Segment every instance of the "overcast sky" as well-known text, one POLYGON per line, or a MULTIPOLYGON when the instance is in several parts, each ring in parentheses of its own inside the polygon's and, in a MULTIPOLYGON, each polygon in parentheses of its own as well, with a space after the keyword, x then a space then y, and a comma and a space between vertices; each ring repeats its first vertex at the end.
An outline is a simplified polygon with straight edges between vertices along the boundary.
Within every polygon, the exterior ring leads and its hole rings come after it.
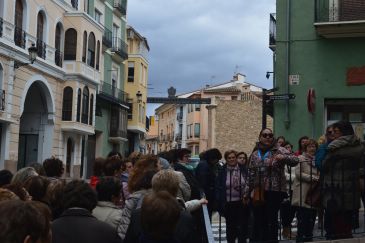
POLYGON ((178 93, 188 92, 203 87, 208 84, 216 84, 231 80, 235 71, 246 75, 247 81, 263 87, 272 87, 272 79, 266 80, 266 71, 272 71, 272 51, 268 48, 269 42, 269 14, 275 12, 275 0, 269 0, 188 0, 129 0, 127 14, 128 24, 134 27, 141 35, 146 37, 150 46, 149 61, 149 96, 167 96, 167 90, 170 86, 174 86, 178 93))

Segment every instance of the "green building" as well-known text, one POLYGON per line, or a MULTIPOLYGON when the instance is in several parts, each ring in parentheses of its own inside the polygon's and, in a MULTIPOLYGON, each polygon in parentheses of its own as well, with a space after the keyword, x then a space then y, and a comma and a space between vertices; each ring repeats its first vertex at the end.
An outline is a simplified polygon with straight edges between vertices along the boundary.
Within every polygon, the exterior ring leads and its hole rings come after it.
MULTIPOLYGON (((126 41, 126 24, 127 0, 88 0, 88 11, 94 18, 104 29, 101 47, 101 66, 100 70, 101 80, 97 94, 96 100, 95 123, 95 135, 88 137, 88 161, 92 161, 99 156, 105 157, 111 150, 119 151, 123 156, 128 149, 127 131, 128 117, 128 105, 127 101, 128 97, 127 93, 123 91, 126 77, 126 61, 128 58, 128 53, 126 41)), ((91 162, 88 171, 90 173, 92 164, 91 162)))
POLYGON ((295 145, 301 136, 307 135, 316 139, 324 133, 326 126, 336 121, 343 119, 351 121, 357 134, 363 136, 365 117, 365 50, 364 46, 365 40, 365 5, 363 0, 276 0, 277 13, 270 16, 270 47, 273 51, 274 69, 274 87, 280 88, 275 94, 293 93, 296 97, 291 100, 280 100, 274 101, 274 128, 276 136, 283 135, 295 145), (311 96, 310 109, 308 109, 308 93, 310 89, 314 89, 315 99, 311 96))

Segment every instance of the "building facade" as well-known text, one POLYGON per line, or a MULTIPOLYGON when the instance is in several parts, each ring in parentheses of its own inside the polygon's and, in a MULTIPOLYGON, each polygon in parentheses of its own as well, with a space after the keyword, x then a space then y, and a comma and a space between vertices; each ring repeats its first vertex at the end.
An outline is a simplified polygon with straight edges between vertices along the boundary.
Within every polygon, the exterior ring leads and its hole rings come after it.
MULTIPOLYGON (((177 96, 180 98, 187 98, 192 99, 207 98, 211 98, 211 104, 207 105, 203 104, 166 104, 159 107, 156 112, 159 116, 159 127, 168 129, 167 124, 170 128, 174 128, 174 137, 165 142, 160 142, 161 151, 167 150, 173 148, 189 148, 192 152, 192 156, 198 156, 201 152, 214 147, 218 148, 223 152, 229 149, 236 149, 241 151, 250 152, 255 144, 258 135, 261 128, 262 106, 261 95, 262 89, 259 87, 246 82, 245 76, 241 74, 236 74, 231 81, 212 86, 208 86, 200 90, 177 96), (177 116, 171 121, 171 116, 161 116, 162 111, 166 114, 171 114, 174 109, 177 116)), ((268 117, 268 126, 272 127, 272 119, 268 117)), ((159 129, 162 135, 164 135, 164 130, 159 129)), ((164 136, 161 137, 166 140, 164 136)))
POLYGON ((365 6, 362 0, 318 0, 316 1, 277 1, 277 12, 272 25, 271 47, 274 51, 275 59, 275 77, 274 86, 280 89, 275 93, 292 93, 296 96, 295 100, 274 102, 274 126, 276 135, 283 135, 293 142, 303 135, 317 138, 324 132, 327 125, 342 119, 348 120, 353 123, 355 129, 360 137, 364 137, 365 105, 364 93, 365 89, 365 67, 363 42, 365 35, 365 6), (309 94, 309 110, 307 102, 309 89, 315 90, 315 99, 309 94))
POLYGON ((174 140, 174 134, 176 123, 176 106, 173 104, 163 104, 155 110, 155 114, 157 118, 158 122, 157 121, 158 128, 157 126, 158 136, 158 144, 157 153, 165 151, 167 151, 176 147, 176 143, 174 140))
POLYGON ((95 98, 101 75, 100 68, 100 53, 97 48, 102 39, 103 28, 87 12, 86 1, 51 1, 5 0, 0 2, 0 51, 1 115, 1 128, 0 167, 14 171, 35 162, 41 163, 44 159, 55 156, 63 160, 66 166, 66 176, 79 177, 85 177, 88 166, 86 153, 88 136, 95 134, 95 98), (37 56, 35 61, 31 64, 29 60, 28 47, 36 47, 37 56))
POLYGON ((146 145, 145 141, 146 135, 146 121, 147 99, 148 69, 148 58, 149 46, 146 38, 142 36, 131 26, 127 26, 128 53, 127 80, 125 83, 125 91, 130 95, 128 101, 129 106, 128 117, 128 142, 129 146, 128 151, 129 154, 134 151, 138 151, 144 153, 146 152, 146 145))
POLYGON ((89 160, 93 161, 95 157, 101 156, 105 157, 110 151, 118 151, 123 155, 127 154, 128 146, 127 131, 128 95, 124 90, 124 84, 126 77, 126 62, 128 55, 126 40, 126 16, 127 4, 126 0, 90 0, 88 9, 90 13, 98 23, 103 26, 103 38, 100 46, 101 50, 102 69, 101 72, 101 81, 96 101, 96 118, 95 135, 89 138, 88 144, 90 148, 89 160))

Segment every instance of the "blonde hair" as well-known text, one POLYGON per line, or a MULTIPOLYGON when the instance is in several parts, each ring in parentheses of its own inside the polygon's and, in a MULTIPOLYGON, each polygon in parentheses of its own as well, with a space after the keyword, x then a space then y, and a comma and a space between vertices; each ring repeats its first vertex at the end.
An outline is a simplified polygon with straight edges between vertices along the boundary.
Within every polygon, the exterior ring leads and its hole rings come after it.
POLYGON ((179 180, 174 170, 161 170, 153 176, 152 181, 152 188, 155 193, 159 192, 160 191, 165 191, 169 192, 172 196, 176 197, 179 187, 179 180))

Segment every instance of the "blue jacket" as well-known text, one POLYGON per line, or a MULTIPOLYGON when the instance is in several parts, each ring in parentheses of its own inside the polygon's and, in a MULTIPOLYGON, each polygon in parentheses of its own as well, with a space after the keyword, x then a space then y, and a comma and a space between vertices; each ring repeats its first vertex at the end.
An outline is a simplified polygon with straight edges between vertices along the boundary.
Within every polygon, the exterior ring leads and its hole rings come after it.
POLYGON ((327 150, 329 143, 325 143, 320 145, 315 155, 315 165, 318 170, 321 170, 322 166, 322 162, 325 158, 327 154, 327 150))

